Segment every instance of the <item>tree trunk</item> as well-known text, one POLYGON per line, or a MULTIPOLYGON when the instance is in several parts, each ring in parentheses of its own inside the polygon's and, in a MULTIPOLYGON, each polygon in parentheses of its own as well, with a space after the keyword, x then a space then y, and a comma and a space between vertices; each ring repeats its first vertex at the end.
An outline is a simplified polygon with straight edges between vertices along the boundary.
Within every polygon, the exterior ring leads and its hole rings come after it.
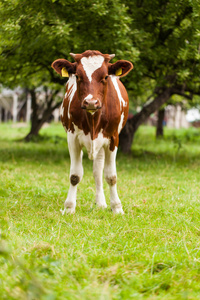
POLYGON ((128 119, 126 124, 122 130, 119 136, 119 149, 124 153, 129 153, 131 148, 132 143, 134 134, 134 129, 130 121, 132 119, 128 119))
POLYGON ((153 113, 160 108, 163 104, 167 102, 172 95, 173 93, 173 88, 169 87, 168 88, 164 88, 160 89, 159 94, 155 97, 153 101, 143 107, 141 111, 133 116, 132 118, 128 120, 125 126, 121 132, 119 138, 119 147, 123 153, 130 153, 131 151, 131 147, 134 137, 134 135, 140 125, 153 113))
POLYGON ((159 110, 158 113, 158 117, 156 131, 156 138, 163 137, 163 125, 165 114, 165 109, 163 108, 159 110))
POLYGON ((39 131, 42 127, 42 126, 45 122, 46 120, 43 119, 39 120, 40 119, 32 121, 31 125, 31 129, 30 131, 25 138, 26 141, 28 142, 32 140, 33 138, 38 136, 39 132, 39 131))
POLYGON ((53 97, 57 94, 57 90, 54 94, 48 103, 46 109, 43 111, 42 116, 43 117, 39 118, 38 113, 39 107, 36 100, 36 95, 35 90, 30 90, 31 97, 32 103, 32 110, 31 123, 31 127, 30 131, 25 138, 25 141, 29 141, 34 138, 32 137, 37 137, 39 133, 40 130, 45 122, 49 120, 50 116, 51 116, 53 111, 60 106, 61 102, 57 103, 53 106, 52 105, 53 101, 53 97))

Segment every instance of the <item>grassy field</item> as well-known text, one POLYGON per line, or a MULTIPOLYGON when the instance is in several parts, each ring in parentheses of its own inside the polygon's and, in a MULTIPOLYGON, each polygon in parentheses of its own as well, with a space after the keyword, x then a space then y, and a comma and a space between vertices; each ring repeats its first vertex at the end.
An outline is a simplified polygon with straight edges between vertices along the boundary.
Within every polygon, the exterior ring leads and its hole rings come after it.
MULTIPOLYGON (((84 177, 78 188, 78 194, 76 214, 62 216, 60 212, 67 194, 69 183, 69 170, 70 162, 65 133, 61 125, 53 125, 41 130, 42 138, 38 143, 26 143, 19 141, 27 132, 27 128, 14 127, 10 124, 0 124, 0 231, 0 299, 30 299, 34 300, 75 299, 87 300, 126 299, 200 299, 200 130, 192 128, 178 131, 167 129, 164 140, 155 140, 155 128, 141 127, 136 135, 131 156, 125 156, 120 152, 117 159, 118 181, 118 192, 124 208, 125 215, 113 215, 110 208, 103 211, 95 207, 95 188, 92 173, 92 163, 84 155, 84 177)), ((108 204, 109 202, 109 191, 105 182, 105 193, 108 204)))

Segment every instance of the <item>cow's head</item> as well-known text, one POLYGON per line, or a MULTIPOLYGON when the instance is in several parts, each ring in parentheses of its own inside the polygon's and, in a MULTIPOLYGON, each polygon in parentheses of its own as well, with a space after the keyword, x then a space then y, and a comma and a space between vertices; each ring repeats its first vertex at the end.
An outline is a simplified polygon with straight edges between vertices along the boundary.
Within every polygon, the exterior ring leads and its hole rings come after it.
POLYGON ((118 77, 122 77, 128 74, 133 67, 133 65, 128 61, 120 60, 112 64, 108 62, 116 55, 102 54, 101 52, 88 50, 81 54, 77 54, 69 53, 75 60, 74 64, 64 59, 58 59, 53 62, 52 66, 58 74, 64 77, 76 76, 78 97, 81 103, 81 107, 91 113, 93 113, 102 107, 104 102, 108 81, 110 76, 114 75, 118 77))

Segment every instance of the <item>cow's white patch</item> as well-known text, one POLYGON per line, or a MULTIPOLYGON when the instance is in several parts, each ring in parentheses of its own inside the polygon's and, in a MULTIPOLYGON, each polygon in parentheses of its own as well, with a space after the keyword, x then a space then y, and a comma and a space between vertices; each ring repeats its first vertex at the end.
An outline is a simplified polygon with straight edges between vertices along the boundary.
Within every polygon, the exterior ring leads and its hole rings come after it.
POLYGON ((65 94, 65 98, 67 97, 69 98, 68 113, 68 118, 70 118, 70 106, 73 98, 77 89, 77 86, 76 77, 73 73, 72 76, 71 74, 67 83, 67 90, 65 94))
POLYGON ((93 97, 93 95, 89 94, 86 98, 85 96, 85 100, 91 100, 93 97))
MULTIPOLYGON (((80 181, 81 181, 83 175, 82 156, 83 155, 81 149, 80 145, 77 139, 76 134, 69 132, 68 133, 68 146, 70 154, 71 163, 70 170, 70 178, 74 175, 78 177, 79 177, 80 181)), ((73 185, 71 181, 70 185, 67 198, 65 202, 65 208, 62 212, 63 215, 65 212, 70 213, 75 213, 76 201, 77 188, 77 184, 73 185)))
POLYGON ((109 179, 115 177, 117 178, 116 167, 116 161, 117 147, 115 147, 114 151, 110 151, 109 147, 105 149, 105 160, 104 175, 106 179, 110 186, 110 202, 113 213, 119 214, 118 213, 124 214, 122 207, 121 202, 118 196, 116 183, 113 185, 108 182, 110 182, 109 179))
POLYGON ((100 55, 94 55, 96 56, 83 57, 81 60, 81 62, 85 71, 86 74, 90 82, 92 81, 92 75, 94 72, 95 71, 101 67, 104 61, 104 57, 100 55))
POLYGON ((121 115, 120 124, 119 122, 118 129, 118 133, 120 133, 122 129, 124 118, 124 111, 121 115))
POLYGON ((103 189, 103 171, 104 165, 105 153, 104 148, 101 148, 93 162, 93 174, 95 179, 96 189, 96 204, 97 206, 102 208, 106 208, 107 206, 103 189))
POLYGON ((108 146, 110 142, 108 138, 103 137, 103 129, 99 132, 98 136, 93 141, 89 132, 86 136, 83 131, 78 128, 75 124, 73 124, 74 126, 75 132, 73 133, 77 138, 81 147, 85 147, 88 153, 88 157, 92 160, 95 159, 98 153, 102 147, 108 146))
POLYGON ((118 97, 120 101, 120 107, 124 106, 125 107, 127 105, 123 98, 121 94, 117 80, 117 77, 114 75, 110 75, 112 82, 117 93, 118 97))
POLYGON ((64 110, 63 101, 62 104, 60 108, 60 116, 63 117, 64 115, 64 110))

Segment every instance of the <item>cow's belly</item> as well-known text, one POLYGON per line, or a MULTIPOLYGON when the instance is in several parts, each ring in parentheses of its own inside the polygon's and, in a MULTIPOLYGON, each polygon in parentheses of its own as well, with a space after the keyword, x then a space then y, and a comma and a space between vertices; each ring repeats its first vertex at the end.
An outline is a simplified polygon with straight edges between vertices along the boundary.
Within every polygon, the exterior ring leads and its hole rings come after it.
POLYGON ((74 126, 75 130, 73 134, 76 135, 78 141, 82 148, 85 147, 87 151, 89 159, 93 160, 94 159, 95 159, 98 153, 102 147, 109 146, 110 142, 110 140, 109 139, 104 137, 102 132, 103 130, 99 132, 98 136, 93 141, 89 132, 86 136, 83 131, 79 129, 75 124, 74 126))

